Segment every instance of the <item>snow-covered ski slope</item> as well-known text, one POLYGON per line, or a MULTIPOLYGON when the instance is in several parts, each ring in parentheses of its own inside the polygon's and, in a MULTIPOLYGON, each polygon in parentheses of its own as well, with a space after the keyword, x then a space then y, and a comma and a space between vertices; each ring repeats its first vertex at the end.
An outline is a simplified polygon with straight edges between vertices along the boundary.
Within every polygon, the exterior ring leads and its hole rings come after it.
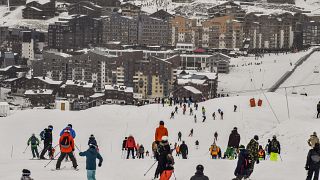
MULTIPOLYGON (((170 112, 175 108, 156 104, 141 107, 110 105, 101 106, 78 112, 62 112, 58 110, 43 110, 37 109, 12 112, 10 116, 0 119, 0 141, 2 145, 0 152, 0 179, 9 180, 17 180, 23 167, 32 170, 32 176, 37 180, 57 180, 66 179, 75 180, 86 179, 85 164, 85 159, 77 156, 80 171, 63 170, 54 172, 49 170, 55 166, 55 161, 46 168, 43 167, 48 161, 29 160, 32 153, 28 150, 26 154, 22 153, 26 145, 27 138, 34 132, 38 135, 41 130, 51 123, 54 127, 54 146, 58 140, 58 134, 68 123, 72 123, 77 133, 76 142, 77 146, 83 150, 87 148, 87 141, 90 134, 94 134, 97 139, 101 153, 105 160, 102 167, 97 170, 97 179, 118 180, 147 180, 152 178, 155 168, 144 177, 145 171, 153 164, 154 160, 147 158, 143 160, 127 160, 121 159, 121 146, 123 137, 132 134, 135 138, 137 143, 143 144, 150 153, 155 130, 160 120, 164 120, 169 132, 169 142, 174 143, 177 139, 177 132, 182 131, 182 138, 189 146, 189 160, 176 159, 175 174, 178 180, 187 180, 194 172, 195 166, 200 163, 205 166, 205 173, 210 179, 225 180, 232 179, 236 161, 232 160, 211 160, 208 153, 209 147, 213 140, 213 135, 216 130, 219 134, 218 145, 225 151, 229 134, 234 126, 237 126, 241 137, 241 143, 246 145, 255 134, 259 135, 261 144, 265 146, 267 139, 276 134, 282 145, 282 161, 276 162, 264 161, 257 165, 251 179, 256 180, 300 180, 305 178, 306 173, 304 169, 306 155, 309 148, 306 142, 310 134, 314 131, 319 131, 320 120, 315 118, 315 105, 319 101, 319 97, 289 97, 289 103, 291 119, 288 120, 285 96, 274 93, 267 93, 266 95, 277 116, 279 124, 263 96, 237 96, 212 100, 199 104, 199 110, 202 106, 206 107, 208 117, 206 122, 202 124, 200 110, 196 111, 198 118, 198 123, 194 123, 192 116, 182 114, 179 108, 179 113, 173 120, 169 120, 170 112), (249 100, 253 97, 263 99, 263 107, 249 108, 249 100), (211 118, 211 113, 219 108, 224 111, 224 120, 220 120, 218 115, 215 121, 211 118), (196 150, 193 144, 198 139, 200 143, 200 149, 196 150), (192 127, 194 131, 194 137, 186 137, 192 127), (238 105, 238 112, 233 112, 233 104, 238 105)), ((72 167, 70 162, 63 162, 62 166, 72 167)))

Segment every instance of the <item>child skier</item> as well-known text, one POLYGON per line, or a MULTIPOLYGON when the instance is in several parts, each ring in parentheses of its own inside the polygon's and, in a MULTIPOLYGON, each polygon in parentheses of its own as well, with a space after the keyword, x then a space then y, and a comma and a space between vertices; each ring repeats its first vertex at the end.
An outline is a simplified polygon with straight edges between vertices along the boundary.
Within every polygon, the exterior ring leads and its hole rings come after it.
POLYGON ((259 145, 259 149, 258 156, 259 160, 265 160, 265 156, 266 156, 265 152, 261 145, 259 145))
POLYGON ((96 146, 92 144, 90 144, 88 150, 84 152, 80 152, 79 155, 82 156, 86 156, 86 162, 87 176, 88 180, 95 180, 96 168, 96 159, 99 159, 98 167, 101 167, 102 165, 103 159, 99 153, 96 149, 96 146))
POLYGON ((37 158, 35 157, 39 158, 39 155, 37 146, 39 146, 40 142, 38 138, 36 137, 34 133, 32 135, 28 140, 27 145, 29 146, 31 143, 31 149, 33 157, 33 158, 37 158))
POLYGON ((30 177, 31 173, 28 169, 27 169, 23 169, 22 172, 22 176, 20 180, 34 180, 30 177))

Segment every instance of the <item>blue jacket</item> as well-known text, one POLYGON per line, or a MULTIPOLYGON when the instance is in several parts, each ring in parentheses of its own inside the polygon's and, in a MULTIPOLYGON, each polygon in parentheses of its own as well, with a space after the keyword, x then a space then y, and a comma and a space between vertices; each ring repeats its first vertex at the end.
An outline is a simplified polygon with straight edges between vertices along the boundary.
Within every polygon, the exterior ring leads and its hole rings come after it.
POLYGON ((80 152, 79 155, 82 156, 86 156, 86 169, 89 170, 96 170, 96 159, 99 159, 99 163, 102 163, 103 159, 101 156, 94 147, 90 147, 87 151, 83 152, 80 152))
POLYGON ((67 128, 69 128, 71 136, 74 138, 76 137, 76 132, 71 128, 67 127, 65 128, 60 132, 60 136, 62 136, 64 132, 67 128))

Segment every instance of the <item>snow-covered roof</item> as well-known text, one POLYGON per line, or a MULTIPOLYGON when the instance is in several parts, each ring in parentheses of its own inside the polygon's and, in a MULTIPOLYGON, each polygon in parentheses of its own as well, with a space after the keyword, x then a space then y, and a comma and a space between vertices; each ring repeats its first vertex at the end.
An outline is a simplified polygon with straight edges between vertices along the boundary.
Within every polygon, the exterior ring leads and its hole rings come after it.
POLYGON ((11 68, 13 67, 20 68, 21 68, 21 66, 17 66, 13 65, 14 66, 9 66, 5 68, 0 68, 0 71, 7 71, 11 68))
POLYGON ((44 82, 50 84, 59 85, 63 82, 61 81, 57 81, 50 79, 52 78, 44 77, 33 77, 40 80, 44 82))
POLYGON ((177 83, 180 85, 189 84, 187 83, 198 84, 203 84, 207 81, 206 80, 194 79, 177 79, 177 83))
POLYGON ((89 83, 85 81, 76 80, 72 81, 74 80, 67 80, 65 84, 68 85, 83 86, 81 87, 88 88, 93 88, 93 83, 89 83))
POLYGON ((180 57, 198 57, 209 58, 213 56, 214 55, 202 54, 180 54, 180 57))
POLYGON ((133 93, 133 87, 129 87, 118 85, 105 85, 105 90, 111 90, 122 91, 130 93, 133 93))
POLYGON ((90 98, 95 98, 102 97, 106 94, 102 93, 96 93, 92 95, 91 94, 90 98))
POLYGON ((42 10, 33 6, 28 6, 28 7, 37 11, 42 11, 42 10))
POLYGON ((40 89, 36 90, 25 90, 27 91, 23 94, 28 95, 35 95, 38 94, 36 95, 40 94, 44 94, 49 95, 53 93, 53 90, 49 89, 40 89))
POLYGON ((49 0, 27 0, 26 3, 27 4, 32 2, 36 2, 40 4, 45 4, 51 1, 49 0))
POLYGON ((72 55, 65 53, 54 51, 46 51, 47 53, 51 53, 65 58, 70 57, 72 57, 72 55))
POLYGON ((11 79, 6 79, 5 82, 11 82, 16 80, 20 78, 9 78, 11 79))
POLYGON ((202 94, 202 92, 195 88, 191 86, 184 86, 183 88, 195 94, 202 94))

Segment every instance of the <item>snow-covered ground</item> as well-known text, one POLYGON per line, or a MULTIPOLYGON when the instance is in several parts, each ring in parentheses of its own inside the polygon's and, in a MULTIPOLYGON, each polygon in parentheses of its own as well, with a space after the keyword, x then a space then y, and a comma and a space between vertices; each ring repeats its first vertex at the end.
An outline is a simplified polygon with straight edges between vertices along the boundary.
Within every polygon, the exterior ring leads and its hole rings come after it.
MULTIPOLYGON (((83 151, 87 148, 87 141, 90 134, 95 134, 100 147, 100 151, 105 160, 103 166, 97 170, 97 179, 124 180, 149 180, 153 175, 155 167, 146 177, 142 176, 155 160, 148 158, 144 160, 125 160, 121 158, 121 144, 124 136, 132 134, 138 143, 144 145, 147 150, 151 151, 151 144, 154 137, 154 131, 160 120, 164 120, 169 132, 169 140, 172 144, 177 141, 177 132, 182 131, 182 138, 189 146, 189 160, 176 159, 175 172, 177 179, 186 180, 194 173, 196 164, 202 163, 205 167, 205 174, 212 179, 226 180, 232 178, 236 162, 232 160, 211 160, 208 153, 209 147, 213 140, 213 135, 216 130, 219 134, 218 145, 225 151, 229 134, 233 127, 237 125, 241 138, 241 143, 246 145, 255 134, 259 135, 260 143, 264 146, 268 138, 275 134, 278 138, 282 145, 282 161, 276 162, 264 161, 257 165, 251 179, 258 180, 281 180, 285 179, 296 180, 304 179, 306 173, 304 169, 306 155, 309 148, 306 142, 311 132, 319 130, 320 121, 314 118, 315 110, 315 104, 319 101, 319 97, 289 97, 289 103, 291 119, 288 120, 285 96, 274 93, 266 93, 267 97, 277 116, 279 124, 263 96, 263 107, 249 108, 249 100, 252 96, 242 96, 216 99, 201 103, 199 107, 206 106, 208 117, 204 124, 200 120, 195 124, 191 115, 181 115, 181 110, 174 120, 168 120, 173 107, 166 107, 156 104, 141 107, 110 105, 102 106, 78 112, 63 112, 56 110, 41 110, 37 109, 21 111, 16 111, 9 116, 0 120, 0 141, 2 145, 0 153, 0 179, 11 180, 18 179, 23 168, 27 168, 32 171, 32 175, 36 180, 43 179, 47 180, 68 179, 85 179, 85 159, 77 156, 80 171, 63 170, 58 172, 49 170, 55 166, 55 161, 46 168, 43 167, 48 161, 29 160, 31 154, 29 150, 23 154, 27 139, 33 132, 37 134, 50 123, 54 126, 54 145, 57 144, 58 134, 68 123, 72 123, 74 128, 77 132, 76 143, 83 151), (219 108, 224 111, 224 120, 212 120, 210 114, 219 108), (200 143, 200 149, 196 150, 193 144, 198 139, 200 143), (192 127, 194 131, 194 137, 186 137, 192 127), (233 112, 233 104, 239 105, 238 112, 233 112)), ((71 163, 63 162, 63 166, 71 167, 71 163)), ((200 119, 200 111, 195 112, 200 119)))

